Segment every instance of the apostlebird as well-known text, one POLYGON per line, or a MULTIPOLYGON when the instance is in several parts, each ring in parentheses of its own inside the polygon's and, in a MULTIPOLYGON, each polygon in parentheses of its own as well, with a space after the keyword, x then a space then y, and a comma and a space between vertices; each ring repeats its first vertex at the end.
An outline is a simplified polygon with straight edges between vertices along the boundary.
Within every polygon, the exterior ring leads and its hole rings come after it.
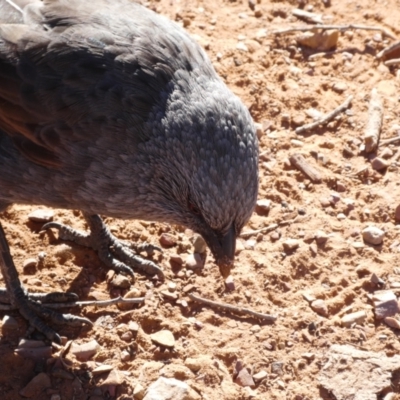
MULTIPOLYGON (((158 221, 186 226, 203 236, 223 276, 228 276, 234 257, 236 239, 253 212, 258 190, 258 145, 254 124, 248 110, 218 76, 204 50, 177 24, 131 0, 0 0, 0 211, 14 203, 43 205, 60 208, 81 210, 89 225, 90 233, 84 235, 56 222, 44 226, 58 228, 60 237, 94 248, 108 267, 130 274, 135 267, 152 274, 163 272, 154 262, 141 258, 111 234, 99 215, 119 218, 158 221)), ((54 341, 60 337, 42 318, 49 318, 56 322, 84 323, 89 321, 84 318, 54 312, 43 306, 21 286, 2 228, 0 234, 0 264, 10 301, 32 325, 54 341)))

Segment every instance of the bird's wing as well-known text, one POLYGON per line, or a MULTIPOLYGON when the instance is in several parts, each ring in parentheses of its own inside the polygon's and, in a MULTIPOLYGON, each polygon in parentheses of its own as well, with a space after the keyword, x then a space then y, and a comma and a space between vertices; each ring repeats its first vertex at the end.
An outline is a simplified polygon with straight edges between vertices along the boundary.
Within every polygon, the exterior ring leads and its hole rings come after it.
POLYGON ((189 74, 194 70, 201 70, 202 74, 214 75, 214 71, 199 46, 174 24, 139 5, 128 0, 97 0, 86 2, 79 0, 19 0, 23 5, 23 13, 10 9, 10 0, 0 0, 0 10, 7 10, 10 23, 2 17, 0 21, 0 130, 11 136, 18 149, 33 162, 49 167, 60 166, 71 141, 93 141, 106 132, 122 141, 128 134, 131 142, 146 140, 151 134, 146 124, 160 108, 154 105, 166 103, 173 77, 179 70, 189 74))

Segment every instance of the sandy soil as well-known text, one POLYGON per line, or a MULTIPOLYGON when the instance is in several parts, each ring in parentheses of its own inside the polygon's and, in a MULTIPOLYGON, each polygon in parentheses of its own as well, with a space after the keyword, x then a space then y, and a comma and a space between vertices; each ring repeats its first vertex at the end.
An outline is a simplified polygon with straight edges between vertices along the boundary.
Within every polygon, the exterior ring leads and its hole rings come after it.
MULTIPOLYGON (((139 274, 131 285, 138 295, 147 295, 145 304, 130 311, 120 310, 116 307, 72 309, 68 312, 88 317, 94 324, 93 329, 59 327, 59 333, 79 344, 96 339, 102 348, 86 363, 67 353, 70 364, 61 364, 56 347, 52 358, 40 361, 25 359, 13 352, 28 326, 17 312, 0 312, 0 318, 7 314, 17 319, 18 328, 10 331, 3 328, 0 338, 0 397, 5 400, 21 399, 19 392, 35 376, 44 371, 51 379, 51 387, 32 399, 133 399, 133 389, 140 383, 145 389, 161 375, 185 381, 202 399, 329 399, 333 396, 321 386, 318 379, 327 351, 332 344, 351 344, 360 349, 384 352, 389 358, 400 351, 398 332, 376 319, 368 295, 379 287, 370 281, 373 272, 395 291, 400 281, 400 225, 395 219, 395 209, 400 203, 399 143, 380 145, 378 154, 389 166, 380 172, 372 168, 371 161, 377 154, 367 155, 361 150, 372 88, 376 88, 383 100, 384 112, 381 140, 400 135, 400 66, 387 66, 375 57, 378 52, 395 41, 377 31, 350 30, 340 33, 336 48, 326 52, 297 44, 297 33, 274 36, 272 30, 308 25, 292 15, 292 9, 298 7, 323 15, 325 23, 382 26, 400 38, 400 2, 396 0, 377 2, 370 0, 332 0, 331 6, 319 1, 225 1, 219 3, 211 0, 185 1, 161 0, 147 5, 184 25, 206 49, 217 70, 229 86, 248 106, 256 122, 262 124, 260 135, 260 200, 271 200, 270 212, 255 212, 244 232, 280 223, 277 229, 240 239, 234 272, 235 291, 227 291, 212 258, 208 256, 204 269, 193 272, 169 259, 178 253, 183 259, 192 251, 191 234, 180 227, 106 219, 115 235, 125 240, 145 240, 158 245, 162 233, 168 232, 177 238, 177 244, 152 257, 165 269, 166 282, 160 285, 139 274), (190 284, 202 297, 279 316, 273 324, 192 303, 187 294, 190 284), (312 112, 331 112, 350 95, 354 96, 351 107, 328 124, 301 135, 295 134, 295 128, 312 121, 312 112), (269 375, 250 389, 242 387, 233 381, 234 368, 238 360, 254 374, 264 370, 269 375), (301 153, 308 163, 321 173, 321 183, 314 183, 287 161, 295 153, 301 153), (174 349, 166 350, 153 344, 149 335, 163 329, 171 330, 175 338, 174 349), (374 225, 385 232, 383 244, 375 246, 363 242, 362 229, 374 225), (347 327, 341 325, 341 316, 356 311, 365 311, 367 316, 363 322, 347 327), (113 366, 121 381, 106 380, 109 373, 93 375, 94 362, 113 366), (298 247, 290 252, 282 244, 289 239, 297 240, 298 247), (138 323, 139 330, 124 336, 132 320, 138 323), (175 290, 178 300, 168 299, 161 292, 175 290), (313 299, 323 300, 320 309, 310 306, 313 299), (323 231, 322 238, 317 244, 314 238, 318 231, 323 231), (68 376, 54 372, 56 367, 69 372, 68 376), (197 358, 197 368, 190 363, 190 358, 197 358)), ((95 298, 100 300, 125 294, 129 289, 119 289, 107 284, 107 271, 92 250, 57 240, 57 235, 39 233, 42 224, 29 222, 27 215, 38 207, 14 206, 1 216, 22 281, 29 290, 36 292, 67 290, 75 292, 84 300, 95 298), (47 254, 35 267, 23 269, 23 262, 43 252, 47 254)), ((85 230, 85 223, 78 211, 54 210, 54 220, 85 230)), ((400 393, 398 378, 394 376, 391 392, 400 393)))

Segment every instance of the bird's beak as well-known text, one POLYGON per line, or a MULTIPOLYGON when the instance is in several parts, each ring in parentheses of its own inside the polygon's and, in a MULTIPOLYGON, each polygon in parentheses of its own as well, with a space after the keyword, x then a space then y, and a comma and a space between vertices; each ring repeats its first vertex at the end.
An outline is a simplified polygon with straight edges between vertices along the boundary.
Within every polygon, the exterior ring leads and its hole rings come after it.
POLYGON ((227 278, 230 274, 233 264, 235 254, 236 242, 236 235, 234 226, 232 225, 229 229, 224 236, 211 235, 213 236, 203 235, 214 256, 223 278, 227 278))

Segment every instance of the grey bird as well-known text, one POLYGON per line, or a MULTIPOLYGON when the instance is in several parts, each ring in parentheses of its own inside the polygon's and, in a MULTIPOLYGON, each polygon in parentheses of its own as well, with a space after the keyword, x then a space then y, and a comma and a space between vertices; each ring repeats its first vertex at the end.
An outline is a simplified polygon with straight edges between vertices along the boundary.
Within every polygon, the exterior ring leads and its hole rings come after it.
MULTIPOLYGON (((236 239, 253 212, 258 190, 258 142, 250 113, 218 76, 204 50, 177 24, 130 0, 0 0, 0 211, 14 203, 43 205, 60 208, 81 210, 89 225, 90 233, 82 234, 55 222, 44 226, 57 228, 61 237, 95 249, 109 268, 129 274, 134 267, 151 274, 163 272, 153 261, 139 258, 132 249, 111 234, 99 215, 119 218, 158 221, 182 225, 202 235, 210 249, 223 276, 227 276, 233 263, 236 239)), ((0 265, 10 300, 33 327, 44 333, 50 340, 59 340, 59 336, 43 319, 64 323, 90 323, 85 318, 56 313, 42 306, 39 298, 27 293, 20 283, 2 228, 0 234, 0 265)))

